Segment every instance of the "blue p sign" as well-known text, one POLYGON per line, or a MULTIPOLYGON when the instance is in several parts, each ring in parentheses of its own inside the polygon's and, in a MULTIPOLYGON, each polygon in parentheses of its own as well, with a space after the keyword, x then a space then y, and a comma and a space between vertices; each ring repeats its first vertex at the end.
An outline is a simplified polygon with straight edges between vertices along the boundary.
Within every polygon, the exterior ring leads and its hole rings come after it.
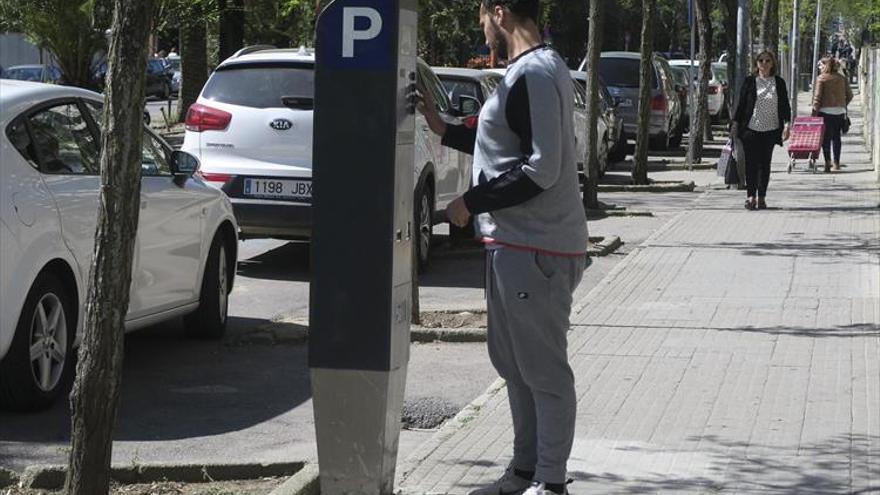
POLYGON ((376 9, 368 7, 343 7, 343 14, 342 41, 342 58, 354 58, 354 44, 356 40, 366 41, 375 39, 382 32, 382 18, 380 13, 376 9), (355 21, 359 18, 367 19, 369 21, 368 28, 360 30, 356 28, 355 21))
POLYGON ((318 23, 318 41, 324 64, 330 69, 394 70, 393 58, 394 42, 390 27, 397 26, 397 8, 391 0, 337 0, 322 13, 323 21, 318 23))

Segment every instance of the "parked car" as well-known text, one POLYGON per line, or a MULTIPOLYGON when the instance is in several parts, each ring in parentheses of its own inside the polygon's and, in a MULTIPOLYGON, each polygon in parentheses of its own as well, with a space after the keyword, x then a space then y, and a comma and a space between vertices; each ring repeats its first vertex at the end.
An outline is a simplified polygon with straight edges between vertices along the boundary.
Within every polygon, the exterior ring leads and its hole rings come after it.
MULTIPOLYGON (((93 256, 101 178, 99 174, 101 95, 79 88, 4 80, 0 84, 0 222, 0 407, 26 410, 46 407, 60 394, 72 375, 75 348, 82 331, 90 268, 93 256)), ((174 151, 160 138, 144 127, 142 152, 140 206, 128 311, 125 317, 126 331, 183 316, 188 333, 202 337, 221 337, 227 323, 227 302, 235 274, 237 228, 230 202, 223 194, 192 175, 199 161, 189 154, 174 151)))
MULTIPOLYGON (((264 47, 247 47, 221 63, 210 77, 196 102, 188 111, 183 149, 199 157, 202 163, 201 174, 210 183, 226 192, 231 199, 243 238, 269 237, 282 239, 309 240, 312 228, 311 200, 314 76, 315 53, 305 49, 268 49, 264 47)), ((414 213, 419 232, 417 250, 419 266, 425 267, 429 258, 435 211, 443 208, 469 188, 471 177, 471 160, 459 153, 440 144, 440 138, 430 131, 424 117, 418 115, 416 120, 414 213)), ((454 109, 441 82, 421 59, 418 63, 417 78, 432 95, 440 113, 448 122, 458 122, 458 114, 454 109)))
MULTIPOLYGON (((679 146, 684 130, 684 122, 682 118, 682 109, 673 85, 673 78, 667 61, 658 55, 654 55, 651 77, 649 135, 651 147, 658 149, 665 149, 679 146)), ((619 102, 618 109, 624 120, 624 132, 628 138, 635 138, 637 130, 637 122, 639 90, 640 54, 636 52, 601 52, 599 64, 599 71, 611 94, 619 102)), ((585 58, 579 70, 584 70, 587 62, 585 58)))
POLYGON ((166 71, 171 74, 171 93, 175 95, 179 93, 181 79, 180 56, 167 56, 163 61, 166 71))
MULTIPOLYGON (((605 120, 605 126, 608 130, 608 154, 607 159, 609 168, 614 163, 625 160, 627 142, 624 130, 622 117, 617 112, 617 103, 608 90, 608 89, 601 77, 599 79, 599 99, 600 119, 605 120)), ((572 77, 584 91, 583 96, 586 103, 586 79, 587 73, 580 71, 571 71, 572 77)))
MULTIPOLYGON (((165 66, 161 59, 151 57, 147 61, 145 71, 145 97, 153 96, 165 100, 169 99, 172 91, 171 89, 172 79, 171 74, 165 68, 165 66)), ((94 77, 98 80, 98 86, 103 88, 106 75, 107 65, 106 61, 99 64, 94 77)))
POLYGON ((674 79, 676 92, 682 105, 684 127, 689 130, 690 120, 691 99, 693 96, 691 90, 692 84, 690 78, 690 72, 684 67, 671 64, 670 68, 674 79))
POLYGON ((731 91, 727 71, 727 62, 716 62, 712 64, 713 78, 721 82, 723 90, 724 98, 721 112, 719 113, 720 120, 729 120, 729 107, 731 96, 731 91))
POLYGON ((54 84, 59 84, 63 83, 61 70, 57 66, 42 64, 33 64, 29 65, 19 65, 10 67, 5 71, 4 78, 9 79, 25 81, 49 83, 54 84))
POLYGON ((484 103, 494 91, 503 76, 495 72, 465 68, 431 67, 444 86, 453 107, 463 115, 476 115, 484 103))
MULTIPOLYGON (((710 79, 708 87, 708 109, 710 117, 716 121, 720 120, 725 98, 724 93, 724 86, 723 81, 717 78, 719 71, 712 67, 710 69, 710 79)), ((691 60, 674 60, 669 62, 671 66, 683 67, 685 70, 690 71, 691 64, 691 60)), ((692 87, 695 88, 698 81, 699 61, 695 60, 693 66, 694 73, 691 79, 693 83, 692 87)), ((726 81, 726 69, 724 69, 725 73, 724 77, 726 81)), ((695 95, 696 91, 692 89, 692 93, 695 95)))

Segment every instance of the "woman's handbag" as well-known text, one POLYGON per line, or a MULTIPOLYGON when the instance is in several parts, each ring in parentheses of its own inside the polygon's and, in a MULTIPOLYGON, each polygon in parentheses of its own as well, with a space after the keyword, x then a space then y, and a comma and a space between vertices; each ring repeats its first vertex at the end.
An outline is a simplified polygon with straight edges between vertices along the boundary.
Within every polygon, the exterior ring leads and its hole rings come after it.
POLYGON ((849 131, 851 126, 851 121, 847 113, 844 117, 841 127, 841 132, 846 135, 849 131))
POLYGON ((717 166, 717 174, 724 177, 724 183, 727 185, 736 185, 739 181, 736 147, 736 139, 731 135, 726 143, 723 147, 721 153, 717 166))
POLYGON ((734 148, 733 150, 734 142, 732 135, 722 148, 720 157, 719 158, 716 171, 718 176, 726 176, 727 170, 734 161, 735 163, 734 148))

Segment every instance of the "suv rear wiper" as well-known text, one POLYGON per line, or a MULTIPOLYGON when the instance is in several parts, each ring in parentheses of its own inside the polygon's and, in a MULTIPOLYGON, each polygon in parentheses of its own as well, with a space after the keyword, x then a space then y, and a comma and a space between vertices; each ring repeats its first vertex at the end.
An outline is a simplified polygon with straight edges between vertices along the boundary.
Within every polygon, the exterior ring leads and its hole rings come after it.
POLYGON ((284 105, 292 109, 303 110, 314 110, 314 98, 310 97, 292 96, 282 96, 281 100, 284 105))

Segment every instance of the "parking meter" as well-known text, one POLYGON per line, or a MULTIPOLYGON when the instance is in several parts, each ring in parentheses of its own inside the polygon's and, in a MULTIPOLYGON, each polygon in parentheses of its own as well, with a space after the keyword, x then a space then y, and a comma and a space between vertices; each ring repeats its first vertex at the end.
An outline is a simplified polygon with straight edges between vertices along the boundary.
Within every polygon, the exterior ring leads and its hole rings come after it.
POLYGON ((416 78, 417 0, 334 0, 321 12, 317 24, 313 158, 313 225, 311 263, 309 358, 317 438, 322 494, 392 494, 409 347, 412 247, 415 231, 412 215, 415 117, 409 97, 416 78))

